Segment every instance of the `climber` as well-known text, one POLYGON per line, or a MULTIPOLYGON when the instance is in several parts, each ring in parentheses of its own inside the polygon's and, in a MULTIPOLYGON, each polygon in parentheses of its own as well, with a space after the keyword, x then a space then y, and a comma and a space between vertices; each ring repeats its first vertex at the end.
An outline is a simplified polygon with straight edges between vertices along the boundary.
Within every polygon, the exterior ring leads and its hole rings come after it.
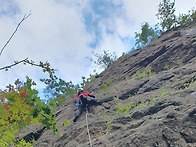
POLYGON ((85 107, 86 109, 87 104, 97 105, 101 105, 101 102, 99 100, 95 99, 95 96, 88 92, 84 92, 83 88, 78 88, 77 93, 77 95, 75 99, 75 105, 77 108, 77 109, 75 113, 75 119, 74 117, 73 122, 76 122, 79 117, 84 109, 85 107))

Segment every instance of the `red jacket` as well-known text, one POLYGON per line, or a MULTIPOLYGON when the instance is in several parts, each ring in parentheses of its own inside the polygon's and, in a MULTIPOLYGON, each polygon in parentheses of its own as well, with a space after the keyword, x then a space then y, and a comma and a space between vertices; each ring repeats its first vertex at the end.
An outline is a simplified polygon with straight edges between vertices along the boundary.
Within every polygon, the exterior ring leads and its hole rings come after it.
POLYGON ((90 96, 91 97, 95 97, 88 92, 82 92, 82 93, 76 96, 75 100, 76 102, 79 98, 80 97, 86 97, 90 96))

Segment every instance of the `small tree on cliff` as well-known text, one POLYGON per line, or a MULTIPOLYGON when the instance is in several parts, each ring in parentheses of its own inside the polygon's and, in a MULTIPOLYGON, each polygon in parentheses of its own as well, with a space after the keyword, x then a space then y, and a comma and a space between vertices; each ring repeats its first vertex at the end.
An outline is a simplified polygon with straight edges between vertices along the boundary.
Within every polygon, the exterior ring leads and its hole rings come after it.
POLYGON ((171 0, 163 0, 159 5, 158 12, 156 16, 157 16, 160 21, 160 26, 161 26, 163 31, 167 31, 167 30, 171 29, 171 28, 176 26, 176 17, 174 13, 175 11, 175 0, 172 2, 169 1, 171 0))
POLYGON ((177 21, 178 25, 181 25, 179 26, 184 25, 185 25, 190 23, 195 20, 196 20, 196 10, 194 8, 190 11, 188 11, 188 14, 181 14, 177 17, 177 21))
POLYGON ((151 26, 150 28, 149 24, 146 22, 142 24, 141 33, 139 33, 135 32, 135 37, 136 41, 135 45, 137 48, 141 48, 147 45, 152 41, 157 39, 160 34, 160 31, 159 31, 157 26, 155 26, 154 30, 151 26))
POLYGON ((100 66, 105 69, 111 65, 117 60, 117 56, 116 56, 115 52, 111 53, 109 51, 103 50, 103 54, 100 54, 92 52, 93 54, 96 58, 96 60, 91 59, 93 62, 95 64, 99 66, 100 66))

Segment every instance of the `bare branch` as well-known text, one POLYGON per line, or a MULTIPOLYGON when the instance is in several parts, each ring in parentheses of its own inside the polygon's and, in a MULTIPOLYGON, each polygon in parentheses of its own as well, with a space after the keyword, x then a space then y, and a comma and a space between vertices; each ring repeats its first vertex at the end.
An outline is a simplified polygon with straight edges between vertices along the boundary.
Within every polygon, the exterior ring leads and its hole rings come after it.
POLYGON ((28 60, 30 59, 26 58, 20 61, 14 61, 14 64, 13 64, 0 68, 0 71, 6 69, 4 70, 8 71, 8 69, 12 68, 12 67, 17 65, 21 63, 25 64, 26 65, 27 64, 38 67, 43 69, 43 72, 47 72, 51 75, 55 73, 55 70, 51 68, 50 69, 50 64, 48 62, 44 63, 40 61, 40 62, 41 63, 37 64, 32 60, 28 60))
POLYGON ((10 37, 1 50, 0 55, 1 55, 3 51, 13 37, 17 31, 19 27, 25 19, 26 19, 31 15, 30 12, 27 16, 26 13, 21 21, 20 21, 15 30, 10 37))
POLYGON ((10 68, 18 64, 23 63, 29 58, 25 58, 27 59, 24 59, 20 61, 14 61, 15 63, 4 67, 0 68, 0 70, 4 70, 5 68, 6 71, 10 68))

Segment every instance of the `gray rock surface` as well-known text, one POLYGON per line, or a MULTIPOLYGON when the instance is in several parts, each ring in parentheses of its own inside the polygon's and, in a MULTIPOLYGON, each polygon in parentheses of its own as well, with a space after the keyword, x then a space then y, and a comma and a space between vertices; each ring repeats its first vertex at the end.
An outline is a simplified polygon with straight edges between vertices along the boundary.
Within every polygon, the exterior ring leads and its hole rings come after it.
MULTIPOLYGON (((91 107, 88 116, 88 122, 93 146, 98 147, 196 147, 196 33, 191 33, 196 31, 196 24, 194 23, 186 27, 182 27, 165 33, 157 40, 145 47, 134 51, 127 55, 122 56, 118 61, 109 67, 96 78, 86 85, 85 90, 92 92, 97 98, 103 102, 103 105, 91 107), (137 81, 137 71, 149 73, 149 66, 153 73, 137 81), (112 80, 112 85, 104 92, 101 85, 103 83, 107 84, 108 79, 112 80), (121 113, 117 111, 121 106, 131 106, 121 113)), ((85 111, 81 116, 76 123, 72 123, 75 109, 74 105, 74 95, 73 98, 66 101, 54 111, 58 114, 56 119, 59 130, 57 135, 53 136, 52 130, 43 130, 40 137, 36 141, 33 146, 37 147, 85 147, 89 146, 89 141, 86 127, 85 116, 85 111), (70 126, 64 126, 63 124, 65 117, 71 122, 70 126)))

